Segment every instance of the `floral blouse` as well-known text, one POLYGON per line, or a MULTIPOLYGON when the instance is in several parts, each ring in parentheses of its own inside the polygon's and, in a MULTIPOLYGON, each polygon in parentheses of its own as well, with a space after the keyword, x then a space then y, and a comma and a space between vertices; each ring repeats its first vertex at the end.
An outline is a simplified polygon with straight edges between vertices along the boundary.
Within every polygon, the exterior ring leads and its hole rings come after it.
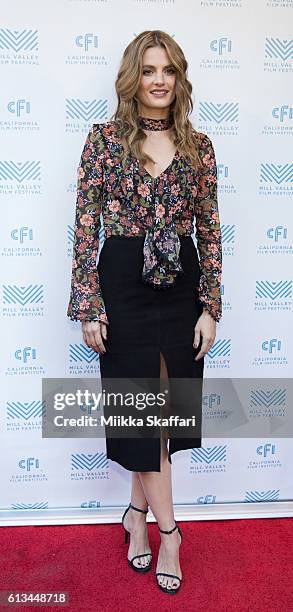
POLYGON ((221 288, 222 256, 221 233, 217 197, 217 174, 215 154, 211 140, 204 133, 196 132, 199 144, 199 153, 204 165, 203 169, 197 172, 177 150, 169 166, 155 178, 145 169, 140 161, 130 154, 127 158, 127 165, 123 167, 119 157, 122 145, 117 134, 117 123, 113 120, 99 124, 93 124, 86 139, 78 168, 77 190, 70 298, 66 315, 73 320, 99 321, 109 324, 99 281, 97 266, 97 257, 99 250, 99 236, 102 215, 106 239, 113 235, 144 236, 144 263, 141 282, 149 283, 155 288, 167 290, 183 272, 179 256, 179 235, 193 235, 195 219, 195 233, 200 262, 201 276, 197 289, 199 299, 215 321, 219 321, 222 315, 221 288))

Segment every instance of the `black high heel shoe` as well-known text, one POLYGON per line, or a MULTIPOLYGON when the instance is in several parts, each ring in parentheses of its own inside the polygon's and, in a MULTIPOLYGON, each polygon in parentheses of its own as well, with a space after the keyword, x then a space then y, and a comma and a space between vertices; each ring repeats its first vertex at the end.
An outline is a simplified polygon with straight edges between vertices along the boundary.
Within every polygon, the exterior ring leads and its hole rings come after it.
MULTIPOLYGON (((138 555, 134 556, 131 560, 127 558, 129 564, 135 571, 140 572, 145 572, 151 570, 152 554, 150 553, 145 553, 138 555), (134 559, 139 558, 146 556, 150 556, 151 558, 149 564, 144 567, 139 567, 133 564, 134 559)), ((130 503, 126 510, 125 511, 122 517, 122 524, 124 528, 125 534, 125 543, 128 543, 129 539, 130 532, 124 527, 123 521, 126 514, 130 508, 142 513, 147 514, 149 510, 143 510, 135 507, 130 503)))
MULTIPOLYGON (((181 586, 182 580, 176 575, 172 575, 167 573, 161 572, 156 572, 156 577, 160 576, 164 576, 174 578, 178 580, 179 580, 179 585, 175 588, 170 588, 164 587, 157 581, 157 583, 160 589, 161 590, 166 593, 173 594, 177 594, 181 586)), ((177 528, 179 532, 181 537, 181 542, 183 537, 181 529, 177 524, 175 521, 175 525, 173 529, 169 531, 162 530, 159 528, 160 533, 169 534, 173 533, 177 528)))

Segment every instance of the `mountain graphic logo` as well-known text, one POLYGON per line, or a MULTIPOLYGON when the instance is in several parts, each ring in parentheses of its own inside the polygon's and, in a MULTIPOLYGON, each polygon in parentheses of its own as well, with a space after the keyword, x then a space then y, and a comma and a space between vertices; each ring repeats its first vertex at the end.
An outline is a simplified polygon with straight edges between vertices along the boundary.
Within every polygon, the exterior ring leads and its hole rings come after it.
POLYGON ((203 121, 209 121, 214 122, 218 124, 223 123, 234 122, 238 122, 239 118, 239 103, 229 102, 224 103, 206 102, 199 102, 199 119, 203 121))
POLYGON ((103 469, 108 468, 108 459, 105 452, 98 452, 94 454, 78 453, 73 453, 71 456, 71 470, 85 470, 90 471, 98 469, 103 469))
POLYGON ((3 303, 8 304, 18 304, 24 306, 27 304, 38 304, 43 303, 44 297, 44 289, 43 285, 29 285, 25 286, 15 285, 3 285, 3 303))
POLYGON ((0 28, 0 48, 3 50, 11 50, 18 53, 28 51, 38 51, 38 30, 30 30, 26 29, 20 30, 13 30, 6 28, 0 28))
POLYGON ((225 461, 227 457, 227 445, 216 445, 212 447, 205 447, 195 448, 191 449, 191 463, 203 464, 208 465, 215 463, 219 461, 225 461))
POLYGON ((102 122, 106 121, 107 117, 108 109, 108 103, 106 99, 82 100, 78 98, 72 98, 70 99, 66 99, 66 118, 73 120, 80 120, 88 122, 102 122))
POLYGON ((293 58, 293 39, 288 39, 290 40, 285 39, 275 38, 265 38, 265 56, 271 59, 280 59, 286 61, 293 58))

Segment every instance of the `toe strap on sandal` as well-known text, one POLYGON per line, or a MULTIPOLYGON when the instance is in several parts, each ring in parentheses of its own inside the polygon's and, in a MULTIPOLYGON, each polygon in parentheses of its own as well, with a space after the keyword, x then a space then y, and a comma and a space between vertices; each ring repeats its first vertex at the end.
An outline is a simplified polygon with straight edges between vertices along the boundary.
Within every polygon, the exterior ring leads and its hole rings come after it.
POLYGON ((144 554, 140 554, 135 556, 130 560, 129 560, 131 563, 135 560, 133 559, 140 558, 146 556, 151 556, 152 558, 152 553, 142 553, 144 554))
POLYGON ((182 580, 182 578, 181 580, 178 576, 166 573, 161 572, 157 572, 156 575, 157 576, 165 576, 173 578, 179 580, 180 584, 182 580))

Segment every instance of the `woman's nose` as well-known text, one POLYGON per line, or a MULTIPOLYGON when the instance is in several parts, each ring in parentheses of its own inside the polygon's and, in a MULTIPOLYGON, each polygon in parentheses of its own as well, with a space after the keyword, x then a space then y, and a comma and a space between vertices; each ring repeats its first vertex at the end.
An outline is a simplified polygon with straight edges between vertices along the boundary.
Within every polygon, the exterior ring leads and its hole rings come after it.
POLYGON ((155 77, 154 81, 156 85, 164 85, 164 77, 163 73, 159 73, 155 75, 155 77))

